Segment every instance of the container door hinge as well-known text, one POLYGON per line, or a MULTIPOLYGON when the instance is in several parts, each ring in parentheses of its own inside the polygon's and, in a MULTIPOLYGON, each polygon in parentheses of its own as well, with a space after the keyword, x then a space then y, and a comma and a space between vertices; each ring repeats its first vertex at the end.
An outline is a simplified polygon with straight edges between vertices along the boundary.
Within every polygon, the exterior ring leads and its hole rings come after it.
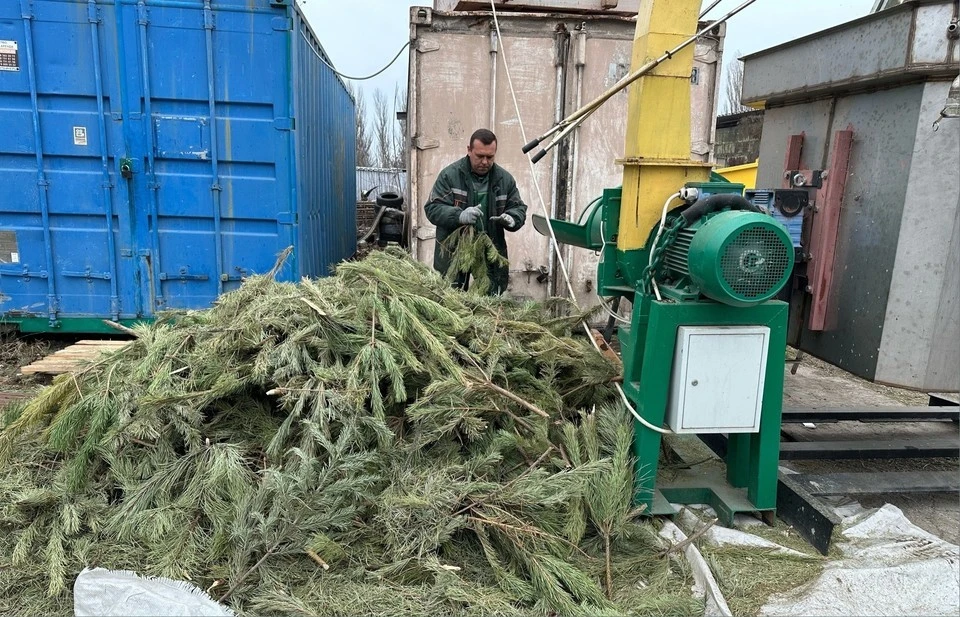
POLYGON ((417 25, 431 26, 432 24, 433 10, 427 7, 417 7, 416 11, 413 15, 414 23, 417 25))
POLYGON ((277 223, 281 225, 296 225, 298 220, 297 214, 292 212, 279 212, 277 215, 277 223))
POLYGON ((437 148, 441 145, 438 139, 431 139, 420 137, 415 137, 413 140, 413 144, 416 149, 421 150, 425 150, 437 148))
POLYGON ((244 268, 238 266, 234 268, 236 274, 230 275, 232 274, 222 273, 220 277, 221 282, 241 282, 248 277, 250 274, 248 270, 244 268))
POLYGON ((416 46, 416 50, 421 53, 426 53, 436 51, 438 51, 441 47, 439 43, 435 41, 427 41, 422 39, 418 39, 416 46))
POLYGON ((281 17, 277 17, 272 20, 271 24, 274 31, 292 31, 294 27, 293 21, 291 18, 281 17))
POLYGON ((274 125, 277 130, 284 131, 290 131, 295 130, 295 118, 289 117, 283 117, 281 118, 275 118, 274 125))
POLYGON ((42 270, 31 272, 28 266, 24 265, 22 269, 0 269, 0 276, 16 277, 26 279, 35 278, 46 279, 48 276, 47 272, 42 270))

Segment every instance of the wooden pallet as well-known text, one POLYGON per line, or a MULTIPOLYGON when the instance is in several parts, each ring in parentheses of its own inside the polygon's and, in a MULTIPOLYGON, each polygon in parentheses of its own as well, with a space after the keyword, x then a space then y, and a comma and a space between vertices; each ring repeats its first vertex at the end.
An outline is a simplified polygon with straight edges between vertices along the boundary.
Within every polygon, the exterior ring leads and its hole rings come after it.
POLYGON ((28 397, 28 393, 22 392, 0 392, 0 409, 2 409, 8 405, 16 401, 22 400, 28 397))
POLYGON ((127 345, 131 341, 99 340, 81 340, 75 344, 53 353, 29 365, 20 368, 23 375, 42 374, 48 374, 55 375, 72 372, 76 370, 86 363, 97 360, 101 353, 118 351, 127 345))

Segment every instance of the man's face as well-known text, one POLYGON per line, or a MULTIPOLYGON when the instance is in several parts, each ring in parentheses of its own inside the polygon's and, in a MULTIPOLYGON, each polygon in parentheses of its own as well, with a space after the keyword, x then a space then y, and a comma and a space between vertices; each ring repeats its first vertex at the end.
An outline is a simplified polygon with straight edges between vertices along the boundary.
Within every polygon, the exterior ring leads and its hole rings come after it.
POLYGON ((468 148, 468 154, 473 172, 479 175, 487 175, 493 164, 497 149, 497 143, 495 141, 488 145, 484 144, 479 140, 474 140, 468 148))

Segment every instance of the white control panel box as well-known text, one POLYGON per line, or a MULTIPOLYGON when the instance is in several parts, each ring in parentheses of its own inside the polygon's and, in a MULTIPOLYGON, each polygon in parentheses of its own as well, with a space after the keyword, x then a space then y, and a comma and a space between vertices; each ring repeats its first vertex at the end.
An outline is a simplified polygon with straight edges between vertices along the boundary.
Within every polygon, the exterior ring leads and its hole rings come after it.
POLYGON ((766 365, 769 345, 770 329, 765 326, 680 326, 678 332, 667 413, 667 424, 674 433, 754 433, 759 431, 766 365))

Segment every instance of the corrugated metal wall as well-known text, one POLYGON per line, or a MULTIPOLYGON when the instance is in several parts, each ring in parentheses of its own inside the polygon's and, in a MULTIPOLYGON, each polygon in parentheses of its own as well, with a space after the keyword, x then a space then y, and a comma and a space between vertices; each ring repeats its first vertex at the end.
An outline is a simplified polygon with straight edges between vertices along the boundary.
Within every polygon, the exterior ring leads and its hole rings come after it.
POLYGON ((364 192, 371 191, 366 199, 372 201, 381 193, 388 191, 396 191, 401 195, 406 195, 407 175, 405 170, 401 169, 362 167, 358 167, 356 174, 356 201, 362 201, 364 192))
POLYGON ((354 100, 344 84, 324 62, 330 62, 309 26, 298 12, 293 44, 295 50, 297 81, 296 94, 297 168, 300 211, 300 271, 305 276, 324 276, 332 265, 354 253, 356 246, 355 108, 354 100))

